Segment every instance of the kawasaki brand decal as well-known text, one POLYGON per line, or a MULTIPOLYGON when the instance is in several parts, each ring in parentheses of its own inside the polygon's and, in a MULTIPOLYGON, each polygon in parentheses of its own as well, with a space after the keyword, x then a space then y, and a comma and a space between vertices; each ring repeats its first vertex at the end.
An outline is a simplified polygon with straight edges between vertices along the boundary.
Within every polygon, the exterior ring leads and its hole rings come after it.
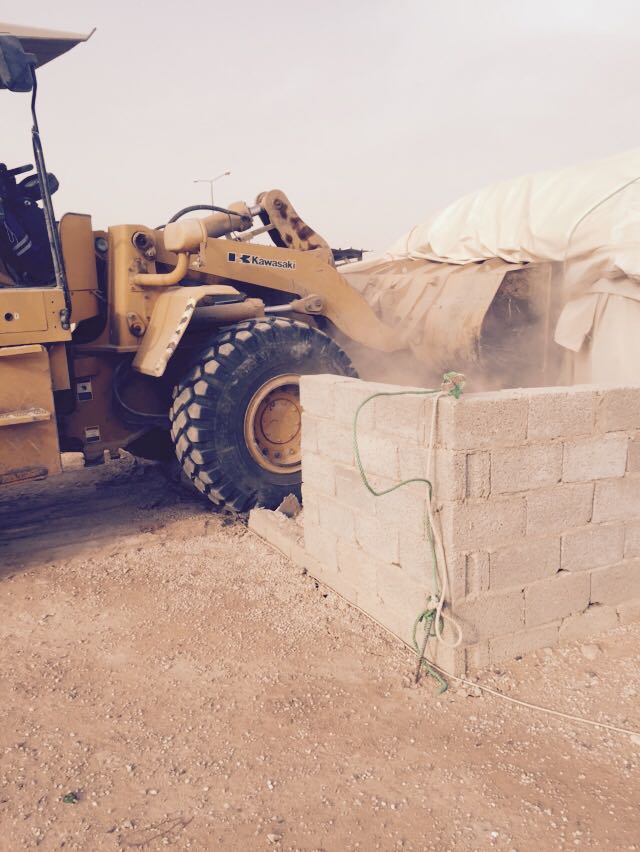
POLYGON ((230 262, 282 269, 296 269, 296 262, 289 260, 273 260, 250 254, 238 254, 234 252, 228 252, 227 259, 230 262))

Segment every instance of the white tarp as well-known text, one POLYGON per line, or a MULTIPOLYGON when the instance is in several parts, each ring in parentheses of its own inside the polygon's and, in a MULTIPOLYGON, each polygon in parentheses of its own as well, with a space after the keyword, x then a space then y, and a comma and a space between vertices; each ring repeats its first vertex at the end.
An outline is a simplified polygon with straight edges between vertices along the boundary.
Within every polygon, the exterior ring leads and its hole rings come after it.
POLYGON ((552 172, 544 172, 498 183, 463 197, 423 223, 416 226, 389 249, 388 254, 397 259, 409 257, 452 263, 466 263, 497 257, 511 263, 533 262, 541 260, 563 261, 604 248, 622 265, 622 272, 640 274, 640 148, 607 159, 552 172), (630 256, 627 252, 632 244, 634 249, 630 256))
MULTIPOLYGON (((398 289, 400 276, 424 280, 425 268, 433 264, 460 265, 475 264, 476 277, 482 276, 486 260, 499 258, 506 264, 553 262, 555 287, 561 287, 561 311, 555 330, 555 342, 578 355, 574 360, 574 381, 640 382, 640 148, 605 160, 504 181, 461 198, 396 241, 381 259, 351 266, 346 275, 364 293, 398 289)), ((374 297, 379 304, 385 300, 378 292, 374 297)))

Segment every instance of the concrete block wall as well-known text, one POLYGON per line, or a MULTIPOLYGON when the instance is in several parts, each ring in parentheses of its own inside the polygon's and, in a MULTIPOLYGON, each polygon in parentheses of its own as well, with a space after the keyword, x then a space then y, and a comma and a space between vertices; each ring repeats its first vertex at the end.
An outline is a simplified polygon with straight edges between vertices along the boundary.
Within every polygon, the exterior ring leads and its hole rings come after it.
MULTIPOLYGON (((448 606, 464 630, 464 643, 453 652, 440 645, 435 660, 456 674, 571 639, 585 640, 618 624, 640 618, 640 388, 581 386, 465 394, 459 401, 447 396, 439 400, 433 483, 447 560, 450 588, 448 606)), ((410 641, 414 621, 433 585, 428 543, 424 531, 425 487, 417 482, 377 499, 365 489, 355 465, 352 432, 354 414, 359 403, 372 394, 402 388, 333 376, 302 378, 304 547, 307 569, 404 640, 410 641)), ((380 491, 402 480, 425 475, 433 396, 378 397, 361 412, 358 434, 361 457, 373 486, 380 491)))

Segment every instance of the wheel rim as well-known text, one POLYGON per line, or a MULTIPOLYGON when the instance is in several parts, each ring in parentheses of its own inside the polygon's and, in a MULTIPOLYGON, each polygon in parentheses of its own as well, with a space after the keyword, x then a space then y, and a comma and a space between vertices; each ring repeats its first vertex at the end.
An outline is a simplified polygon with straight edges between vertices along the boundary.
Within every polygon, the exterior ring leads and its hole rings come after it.
POLYGON ((244 423, 244 436, 247 447, 253 459, 264 469, 274 473, 283 474, 295 473, 301 470, 301 407, 299 397, 299 376, 295 374, 284 374, 275 377, 263 384, 254 394, 247 408, 244 423))

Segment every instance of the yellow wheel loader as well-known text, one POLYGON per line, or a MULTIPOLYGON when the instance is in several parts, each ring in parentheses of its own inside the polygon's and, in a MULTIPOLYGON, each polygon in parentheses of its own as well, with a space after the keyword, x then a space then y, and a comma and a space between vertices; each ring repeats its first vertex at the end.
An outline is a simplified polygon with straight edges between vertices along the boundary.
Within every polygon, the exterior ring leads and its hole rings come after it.
POLYGON ((273 508, 290 492, 299 494, 301 474, 299 375, 311 373, 356 374, 348 357, 330 335, 335 329, 351 340, 388 352, 402 345, 337 271, 329 245, 302 221, 284 194, 276 190, 259 195, 255 204, 235 203, 228 209, 206 205, 181 211, 158 229, 136 224, 115 225, 105 232, 94 230, 89 215, 69 213, 56 222, 51 198, 59 183, 46 169, 36 113, 37 68, 89 37, 0 24, 0 84, 6 89, 31 95, 34 166, 0 167, 0 485, 42 478, 61 471, 60 451, 82 451, 87 464, 103 462, 106 452, 124 448, 144 458, 161 458, 174 451, 191 482, 211 501, 241 511, 257 504, 273 508), (251 242, 261 233, 270 235, 273 246, 251 242), (197 209, 206 209, 206 218, 182 218, 197 209))

